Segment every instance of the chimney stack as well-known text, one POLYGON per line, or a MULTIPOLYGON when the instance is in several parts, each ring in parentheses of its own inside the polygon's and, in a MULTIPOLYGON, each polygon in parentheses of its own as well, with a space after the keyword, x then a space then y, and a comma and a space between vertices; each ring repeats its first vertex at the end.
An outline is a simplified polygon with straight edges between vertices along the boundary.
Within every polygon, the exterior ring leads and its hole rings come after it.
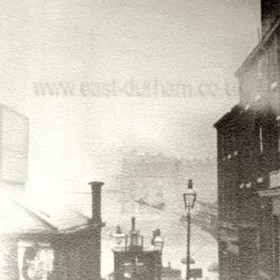
POLYGON ((103 225, 101 215, 101 187, 105 184, 102 182, 95 181, 88 184, 91 186, 92 196, 92 216, 90 222, 91 228, 93 232, 91 235, 91 246, 89 262, 90 263, 91 273, 89 280, 101 280, 101 229, 103 225))
POLYGON ((276 19, 280 14, 280 1, 278 0, 261 0, 261 16, 262 32, 262 36, 269 30, 275 21, 276 19))
POLYGON ((94 224, 98 224, 102 222, 101 215, 101 188, 104 184, 103 182, 93 181, 95 182, 90 182, 89 185, 91 185, 92 203, 92 217, 91 217, 93 225, 94 224))

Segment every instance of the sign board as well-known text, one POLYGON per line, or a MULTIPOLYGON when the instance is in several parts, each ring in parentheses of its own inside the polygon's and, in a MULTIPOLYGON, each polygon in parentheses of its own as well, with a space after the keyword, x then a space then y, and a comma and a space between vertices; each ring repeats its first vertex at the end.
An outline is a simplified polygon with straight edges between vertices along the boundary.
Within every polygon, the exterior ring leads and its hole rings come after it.
POLYGON ((194 269, 190 269, 190 277, 195 279, 199 278, 202 278, 202 269, 198 268, 194 269))
POLYGON ((270 179, 269 188, 275 188, 280 187, 280 170, 278 170, 276 171, 270 172, 269 177, 270 175, 270 179))

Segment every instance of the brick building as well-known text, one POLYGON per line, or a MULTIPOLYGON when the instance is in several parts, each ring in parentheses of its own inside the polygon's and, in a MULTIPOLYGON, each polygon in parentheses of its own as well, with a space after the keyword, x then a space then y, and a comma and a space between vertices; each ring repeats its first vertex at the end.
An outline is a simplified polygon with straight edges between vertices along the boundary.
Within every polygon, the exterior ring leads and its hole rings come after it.
POLYGON ((221 280, 234 279, 238 280, 259 279, 280 279, 279 252, 280 181, 280 100, 279 96, 280 76, 280 2, 263 0, 261 4, 262 26, 262 39, 256 47, 243 63, 236 73, 240 86, 240 103, 235 106, 216 123, 218 152, 218 202, 219 238, 218 242, 219 250, 219 272, 221 280))

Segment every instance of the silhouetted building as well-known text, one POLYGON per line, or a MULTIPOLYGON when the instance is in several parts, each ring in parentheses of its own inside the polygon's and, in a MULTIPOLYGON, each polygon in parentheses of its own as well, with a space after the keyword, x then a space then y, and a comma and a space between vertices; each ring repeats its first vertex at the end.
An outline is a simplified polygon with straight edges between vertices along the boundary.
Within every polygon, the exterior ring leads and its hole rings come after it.
POLYGON ((153 246, 148 247, 144 247, 144 240, 140 233, 135 226, 135 218, 132 218, 132 227, 129 236, 125 236, 124 244, 120 243, 113 251, 114 255, 114 280, 123 280, 127 279, 138 280, 161 280, 162 258, 162 249, 163 243, 157 245, 155 244, 156 236, 160 236, 160 231, 158 230, 154 232, 154 235, 152 240, 153 246))
POLYGON ((263 36, 260 42, 236 72, 240 85, 240 103, 218 121, 215 125, 217 132, 218 158, 218 195, 219 243, 219 274, 221 280, 236 279, 240 280, 257 279, 279 279, 279 249, 280 181, 280 100, 279 96, 280 34, 279 1, 262 1, 262 20, 263 36))
POLYGON ((100 280, 101 234, 101 228, 103 224, 101 220, 100 207, 101 181, 91 183, 93 197, 92 204, 92 217, 89 218, 81 214, 70 209, 65 209, 58 213, 49 215, 31 210, 5 193, 0 193, 0 208, 1 212, 0 227, 0 276, 1 280, 27 280, 32 279, 41 280, 79 280, 100 280))

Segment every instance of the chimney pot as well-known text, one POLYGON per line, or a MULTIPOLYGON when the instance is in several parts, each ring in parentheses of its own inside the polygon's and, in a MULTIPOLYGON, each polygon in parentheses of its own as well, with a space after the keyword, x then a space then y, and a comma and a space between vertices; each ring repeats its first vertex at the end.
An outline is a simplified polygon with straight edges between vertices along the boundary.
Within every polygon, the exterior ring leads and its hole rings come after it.
POLYGON ((132 229, 134 232, 136 228, 135 225, 135 217, 132 217, 131 222, 132 220, 132 229))
POLYGON ((101 187, 105 184, 103 182, 97 181, 92 181, 94 182, 89 182, 89 186, 90 185, 93 187, 101 187))

